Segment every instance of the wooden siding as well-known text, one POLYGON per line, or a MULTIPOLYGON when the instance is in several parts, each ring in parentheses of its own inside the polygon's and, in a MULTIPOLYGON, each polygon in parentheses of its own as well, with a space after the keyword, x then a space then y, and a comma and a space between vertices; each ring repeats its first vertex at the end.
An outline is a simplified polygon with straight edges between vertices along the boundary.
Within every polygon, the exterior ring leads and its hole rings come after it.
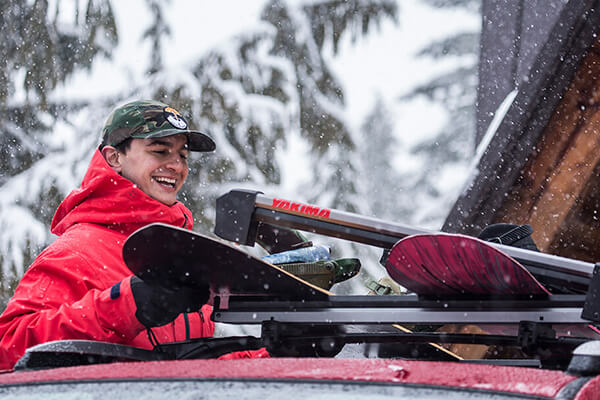
POLYGON ((523 170, 494 217, 494 222, 530 223, 534 229, 533 237, 541 251, 592 261, 600 260, 600 214, 600 180, 598 176, 600 157, 600 51, 597 43, 589 51, 559 105, 555 110, 539 141, 533 150, 523 170))

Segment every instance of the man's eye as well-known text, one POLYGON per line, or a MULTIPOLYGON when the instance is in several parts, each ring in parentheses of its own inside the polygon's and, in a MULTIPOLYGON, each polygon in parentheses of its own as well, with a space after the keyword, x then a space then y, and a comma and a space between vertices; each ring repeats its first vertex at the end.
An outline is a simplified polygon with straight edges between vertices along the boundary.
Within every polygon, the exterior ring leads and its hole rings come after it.
POLYGON ((187 160, 188 159, 188 155, 186 154, 181 154, 181 158, 184 160, 187 160))
POLYGON ((168 152, 165 150, 153 150, 154 153, 161 154, 165 154, 168 152))

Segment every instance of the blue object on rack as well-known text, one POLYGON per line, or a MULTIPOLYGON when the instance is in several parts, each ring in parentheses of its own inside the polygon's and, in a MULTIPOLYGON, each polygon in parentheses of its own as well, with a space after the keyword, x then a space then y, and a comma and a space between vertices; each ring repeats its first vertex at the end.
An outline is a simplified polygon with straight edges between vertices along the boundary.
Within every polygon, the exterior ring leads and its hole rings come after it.
POLYGON ((330 259, 330 251, 329 247, 322 245, 316 245, 314 246, 301 248, 277 253, 262 257, 262 260, 276 265, 279 264, 306 262, 312 262, 330 259))

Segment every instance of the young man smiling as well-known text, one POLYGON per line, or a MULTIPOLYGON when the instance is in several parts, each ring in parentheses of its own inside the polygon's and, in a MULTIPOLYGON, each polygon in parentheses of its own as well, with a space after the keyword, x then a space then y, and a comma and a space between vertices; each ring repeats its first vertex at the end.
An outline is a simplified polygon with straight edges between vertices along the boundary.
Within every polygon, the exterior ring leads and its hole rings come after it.
MULTIPOLYGON (((210 319, 211 307, 205 304, 208 298, 208 288, 166 288, 151 286, 131 274, 122 258, 122 246, 129 234, 150 223, 160 222, 191 229, 193 221, 192 214, 176 197, 188 175, 187 157, 190 151, 212 152, 216 146, 210 137, 200 132, 188 129, 186 121, 175 109, 157 101, 136 101, 117 108, 109 117, 102 132, 102 142, 93 157, 80 187, 69 194, 57 208, 50 230, 59 237, 36 258, 23 277, 0 319, 0 369, 12 367, 28 347, 53 340, 70 339, 96 340, 150 348, 157 342, 169 342, 214 335, 214 324, 210 319)), ((268 356, 266 351, 236 353, 230 357, 268 356)))
POLYGON ((188 174, 187 158, 189 153, 186 134, 178 134, 172 136, 160 138, 152 138, 144 140, 131 140, 130 145, 126 152, 122 152, 112 146, 105 146, 101 151, 108 164, 119 174, 136 184, 144 193, 166 205, 176 204, 176 196, 186 179, 188 174))

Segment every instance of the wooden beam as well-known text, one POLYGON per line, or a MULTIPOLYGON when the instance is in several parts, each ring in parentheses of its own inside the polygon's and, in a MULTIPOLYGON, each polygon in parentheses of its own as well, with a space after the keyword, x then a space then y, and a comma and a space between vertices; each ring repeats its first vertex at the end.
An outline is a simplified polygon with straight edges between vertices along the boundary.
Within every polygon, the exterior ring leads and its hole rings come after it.
POLYGON ((595 263, 600 259, 600 226, 600 164, 598 164, 592 174, 592 177, 587 181, 585 189, 580 195, 563 223, 561 228, 548 249, 550 253, 595 263))
POLYGON ((565 152, 559 163, 546 180, 545 189, 535 204, 528 221, 531 225, 537 227, 533 235, 534 240, 542 251, 546 250, 558 232, 563 222, 583 190, 600 158, 600 117, 600 113, 596 113, 589 122, 574 132, 574 139, 572 144, 565 152))
POLYGON ((539 142, 516 183, 494 218, 496 222, 530 223, 534 228, 534 239, 541 251, 547 251, 576 200, 584 189, 600 159, 600 55, 594 47, 585 58, 563 99, 555 111, 539 142))

